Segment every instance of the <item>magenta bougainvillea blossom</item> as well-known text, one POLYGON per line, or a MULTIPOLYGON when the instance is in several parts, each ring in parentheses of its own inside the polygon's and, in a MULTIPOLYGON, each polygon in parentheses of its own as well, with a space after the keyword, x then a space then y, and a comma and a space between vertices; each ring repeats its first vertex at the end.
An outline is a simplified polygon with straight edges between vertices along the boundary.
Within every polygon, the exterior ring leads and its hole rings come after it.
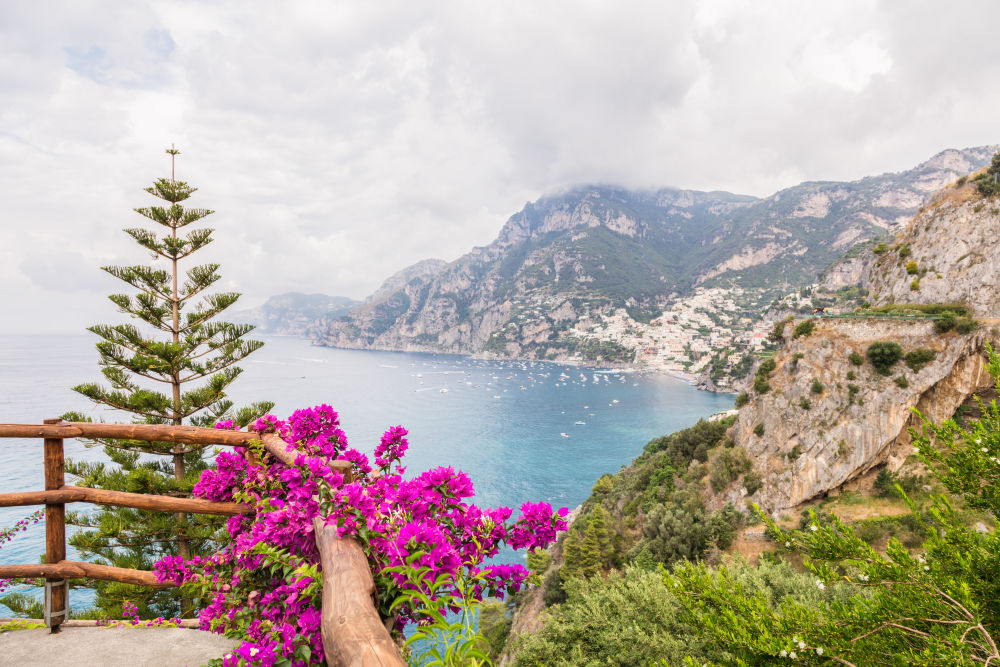
MULTIPOLYGON (((289 659, 294 666, 323 661, 320 621, 321 573, 311 520, 320 516, 342 536, 360 540, 376 581, 377 606, 384 619, 389 617, 389 606, 403 587, 429 585, 443 574, 456 580, 477 577, 476 596, 501 596, 519 590, 529 574, 522 565, 485 565, 505 544, 518 549, 545 548, 555 540, 558 531, 566 530, 566 507, 556 512, 546 503, 525 503, 516 522, 510 508, 482 509, 466 501, 474 495, 473 483, 465 473, 443 466, 404 480, 401 462, 408 448, 407 429, 397 425, 385 432, 374 452, 374 469, 366 455, 349 447, 336 412, 327 404, 294 412, 286 422, 269 415, 253 424, 258 433, 275 432, 296 453, 295 466, 288 467, 269 456, 242 449, 218 454, 215 469, 203 472, 194 495, 216 501, 234 500, 254 504, 255 513, 228 519, 227 527, 232 541, 213 557, 184 560, 176 556, 162 558, 154 567, 160 581, 171 581, 207 599, 208 604, 200 613, 201 628, 245 638, 241 646, 223 659, 225 667, 244 664, 272 665, 289 659), (352 463, 353 480, 349 483, 327 463, 339 459, 352 463), (424 568, 421 579, 385 569, 404 567, 411 574, 424 568)), ((417 610, 403 607, 392 619, 397 630, 416 620, 417 610)), ((232 428, 232 423, 222 422, 216 428, 232 428)))

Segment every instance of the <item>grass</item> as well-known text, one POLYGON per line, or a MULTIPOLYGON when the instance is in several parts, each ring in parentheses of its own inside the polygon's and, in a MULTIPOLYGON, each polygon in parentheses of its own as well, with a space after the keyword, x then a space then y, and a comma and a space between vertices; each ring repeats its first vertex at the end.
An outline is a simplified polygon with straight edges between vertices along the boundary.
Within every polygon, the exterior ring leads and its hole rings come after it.
POLYGON ((34 621, 26 619, 15 619, 4 623, 0 623, 0 634, 7 632, 15 631, 19 630, 36 629, 45 627, 44 623, 39 621, 34 621))

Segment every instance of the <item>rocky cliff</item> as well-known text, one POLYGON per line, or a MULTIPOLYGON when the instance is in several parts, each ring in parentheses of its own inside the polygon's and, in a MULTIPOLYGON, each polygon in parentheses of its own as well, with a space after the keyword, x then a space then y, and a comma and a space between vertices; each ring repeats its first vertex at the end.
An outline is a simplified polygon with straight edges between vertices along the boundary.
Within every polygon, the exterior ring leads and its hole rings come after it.
POLYGON ((901 233, 895 236, 888 249, 867 266, 861 282, 868 290, 874 303, 966 303, 978 317, 996 317, 1000 312, 1000 198, 980 196, 972 183, 963 183, 940 193, 920 211, 901 233))
POLYGON ((944 152, 908 171, 845 182, 808 182, 763 198, 723 193, 669 189, 638 191, 602 186, 583 186, 530 203, 509 219, 491 245, 476 248, 454 262, 409 276, 395 290, 392 282, 365 305, 332 322, 317 338, 320 344, 353 348, 440 351, 514 357, 626 360, 634 351, 599 347, 566 334, 572 326, 624 307, 638 321, 646 321, 672 302, 699 287, 738 288, 745 312, 756 312, 773 297, 812 282, 819 271, 857 243, 884 234, 912 217, 931 191, 988 162, 995 146, 944 152))
MULTIPOLYGON (((932 321, 852 320, 817 320, 813 334, 794 338, 791 324, 785 329, 785 344, 774 358, 776 367, 765 380, 771 387, 766 393, 752 392, 751 401, 740 410, 730 437, 745 450, 764 484, 750 498, 768 511, 779 512, 838 489, 885 463, 894 472, 912 452, 908 428, 919 425, 914 408, 936 423, 951 417, 960 404, 991 381, 984 367, 985 345, 992 333, 985 327, 966 335, 936 333, 932 321), (869 346, 876 341, 895 341, 906 354, 918 349, 932 350, 934 358, 925 365, 910 367, 902 359, 892 367, 890 377, 879 374, 867 359, 858 366, 850 360, 853 353, 864 359, 869 346)), ((714 507, 730 502, 745 507, 746 489, 735 485, 710 499, 714 507)))

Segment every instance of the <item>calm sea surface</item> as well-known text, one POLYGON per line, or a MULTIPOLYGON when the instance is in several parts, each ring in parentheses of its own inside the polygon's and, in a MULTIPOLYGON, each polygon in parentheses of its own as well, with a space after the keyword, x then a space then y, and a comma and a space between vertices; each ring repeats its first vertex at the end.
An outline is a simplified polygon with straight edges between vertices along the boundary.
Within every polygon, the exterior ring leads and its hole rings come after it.
MULTIPOLYGON (((297 409, 327 403, 339 412, 351 446, 370 454, 386 427, 401 424, 410 431, 407 464, 411 475, 435 466, 451 466, 469 473, 475 485, 478 505, 518 507, 524 501, 547 501, 556 506, 576 507, 587 497, 596 478, 629 463, 649 439, 691 425, 700 418, 732 407, 732 396, 698 391, 678 380, 658 374, 614 372, 542 362, 489 362, 445 355, 337 350, 312 346, 308 341, 290 337, 262 337, 268 344, 241 364, 245 374, 231 386, 230 394, 237 404, 271 399, 280 418, 297 409)), ((100 379, 93 335, 0 336, 0 423, 36 423, 74 409, 110 421, 128 421, 116 413, 95 411, 87 400, 69 390, 73 385, 100 379)), ((42 440, 0 439, 0 490, 4 492, 43 489, 42 440)), ((37 562, 45 547, 41 523, 0 548, 0 564, 37 562)), ((67 457, 101 460, 102 453, 69 439, 66 443, 67 457)), ((0 527, 10 526, 34 508, 0 508, 0 527)), ((71 604, 79 609, 90 604, 88 591, 71 591, 71 604)))

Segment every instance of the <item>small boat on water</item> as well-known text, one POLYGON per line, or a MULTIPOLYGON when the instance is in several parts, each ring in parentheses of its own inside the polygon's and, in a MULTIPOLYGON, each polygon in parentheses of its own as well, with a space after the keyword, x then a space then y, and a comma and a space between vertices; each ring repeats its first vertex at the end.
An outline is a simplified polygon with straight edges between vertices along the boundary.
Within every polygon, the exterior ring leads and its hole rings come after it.
POLYGON ((569 438, 570 436, 569 434, 562 432, 561 431, 560 436, 561 436, 565 438, 569 438))
POLYGON ((586 425, 586 422, 584 421, 577 421, 576 420, 575 425, 586 425))

